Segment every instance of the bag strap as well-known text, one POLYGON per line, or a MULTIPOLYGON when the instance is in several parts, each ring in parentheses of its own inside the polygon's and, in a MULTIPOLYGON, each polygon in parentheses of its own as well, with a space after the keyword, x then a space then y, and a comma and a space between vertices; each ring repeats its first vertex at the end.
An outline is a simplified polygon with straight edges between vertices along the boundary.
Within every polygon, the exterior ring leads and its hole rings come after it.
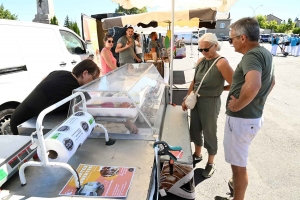
POLYGON ((204 79, 210 70, 220 58, 222 58, 220 55, 213 63, 207 71, 203 77, 195 93, 196 94, 198 95, 196 96, 200 96, 198 93, 200 88, 202 84, 204 79))

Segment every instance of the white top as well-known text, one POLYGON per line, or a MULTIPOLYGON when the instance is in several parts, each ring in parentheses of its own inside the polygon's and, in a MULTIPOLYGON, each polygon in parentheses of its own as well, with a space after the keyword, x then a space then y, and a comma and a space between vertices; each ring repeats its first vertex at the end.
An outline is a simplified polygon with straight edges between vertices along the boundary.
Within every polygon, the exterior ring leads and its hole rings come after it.
POLYGON ((142 47, 136 46, 138 45, 138 41, 135 40, 135 48, 136 54, 141 54, 142 52, 142 47))

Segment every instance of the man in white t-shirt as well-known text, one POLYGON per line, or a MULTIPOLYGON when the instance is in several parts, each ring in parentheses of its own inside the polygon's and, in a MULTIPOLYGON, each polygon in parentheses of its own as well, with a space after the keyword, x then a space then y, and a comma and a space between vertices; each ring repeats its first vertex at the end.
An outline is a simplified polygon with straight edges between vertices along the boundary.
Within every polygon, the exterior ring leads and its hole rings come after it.
POLYGON ((141 60, 143 60, 142 57, 142 46, 140 40, 140 35, 136 35, 135 40, 135 52, 137 57, 141 60))

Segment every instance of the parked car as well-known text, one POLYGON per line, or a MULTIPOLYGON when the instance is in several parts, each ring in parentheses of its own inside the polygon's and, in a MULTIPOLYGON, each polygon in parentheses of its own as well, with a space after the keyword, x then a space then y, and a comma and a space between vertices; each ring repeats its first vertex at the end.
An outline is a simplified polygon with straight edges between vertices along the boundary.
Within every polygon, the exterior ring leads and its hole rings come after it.
POLYGON ((181 39, 181 41, 183 37, 183 42, 186 44, 198 44, 198 41, 199 39, 196 34, 192 34, 188 33, 190 34, 178 34, 178 39, 181 39))
POLYGON ((16 108, 41 81, 44 78, 51 72, 57 70, 65 70, 72 71, 73 67, 83 59, 86 59, 89 55, 84 41, 74 32, 67 28, 54 25, 0 19, 0 30, 5 30, 0 32, 0 42, 1 46, 0 51, 0 92, 1 96, 0 101, 0 134, 9 134, 10 130, 10 119, 12 114, 16 108))
POLYGON ((269 42, 269 38, 272 36, 269 34, 261 34, 260 37, 261 35, 260 42, 269 42))
POLYGON ((218 41, 228 41, 229 40, 229 36, 220 36, 218 39, 218 41))

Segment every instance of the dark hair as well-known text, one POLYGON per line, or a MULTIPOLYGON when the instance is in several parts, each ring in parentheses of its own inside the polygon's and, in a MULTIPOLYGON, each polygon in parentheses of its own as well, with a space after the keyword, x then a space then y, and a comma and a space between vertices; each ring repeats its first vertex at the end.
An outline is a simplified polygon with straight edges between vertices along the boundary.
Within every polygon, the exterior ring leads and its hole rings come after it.
POLYGON ((87 70, 89 74, 95 74, 96 71, 97 75, 101 74, 100 73, 100 70, 96 63, 90 59, 86 59, 84 60, 79 63, 73 68, 72 73, 78 78, 82 75, 85 70, 87 70))
POLYGON ((249 41, 259 41, 260 29, 258 21, 254 18, 248 17, 244 17, 246 18, 243 18, 230 25, 230 28, 234 30, 237 35, 240 35, 245 34, 247 37, 249 41))
POLYGON ((106 36, 105 34, 104 41, 106 41, 110 38, 113 38, 113 36, 108 34, 106 36))
POLYGON ((151 38, 157 34, 157 32, 151 32, 150 35, 151 38))
POLYGON ((135 35, 135 40, 139 37, 141 36, 138 34, 135 35))
POLYGON ((126 28, 126 32, 128 29, 133 29, 133 30, 135 29, 131 26, 129 26, 126 28))

